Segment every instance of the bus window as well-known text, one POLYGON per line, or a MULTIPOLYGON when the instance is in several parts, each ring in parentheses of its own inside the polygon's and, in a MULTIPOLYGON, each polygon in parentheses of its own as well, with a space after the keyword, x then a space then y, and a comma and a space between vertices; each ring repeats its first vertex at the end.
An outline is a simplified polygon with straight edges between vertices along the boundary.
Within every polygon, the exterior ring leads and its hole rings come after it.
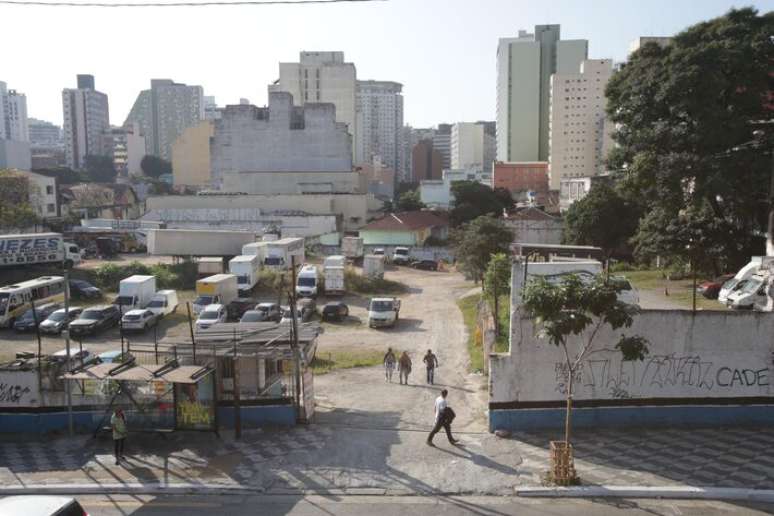
POLYGON ((9 298, 9 294, 5 293, 0 293, 0 315, 4 315, 6 312, 8 305, 9 298))

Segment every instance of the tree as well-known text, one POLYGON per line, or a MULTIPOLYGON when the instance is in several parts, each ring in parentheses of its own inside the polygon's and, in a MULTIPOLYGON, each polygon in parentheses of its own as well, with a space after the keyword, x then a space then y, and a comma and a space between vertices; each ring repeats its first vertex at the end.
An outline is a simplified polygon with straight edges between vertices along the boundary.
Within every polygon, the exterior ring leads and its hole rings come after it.
MULTIPOLYGON (((585 282, 576 275, 570 275, 559 284, 551 283, 541 277, 533 279, 526 287, 523 297, 524 311, 533 318, 538 331, 538 336, 561 348, 565 358, 567 383, 564 451, 569 459, 571 455, 571 423, 573 386, 582 363, 589 354, 603 349, 594 349, 598 344, 596 338, 600 330, 606 326, 614 330, 631 327, 636 309, 619 301, 616 296, 621 287, 606 283, 601 278, 592 283, 585 282)), ((622 336, 613 348, 621 352, 624 361, 642 360, 648 352, 647 340, 640 336, 622 336)), ((575 479, 555 479, 567 481, 575 479)))
POLYGON ((457 229, 453 230, 451 237, 455 250, 455 256, 461 270, 477 282, 482 280, 492 255, 499 253, 508 253, 512 238, 512 233, 507 229, 502 221, 488 216, 481 216, 457 229))
POLYGON ((606 258, 610 258, 614 252, 624 246, 637 230, 640 213, 639 207, 630 202, 618 193, 613 186, 604 182, 595 184, 584 198, 572 204, 565 216, 565 225, 563 239, 565 244, 586 245, 592 245, 602 248, 606 258))
POLYGON ((397 200, 396 207, 399 212, 416 211, 425 208, 425 204, 421 201, 418 189, 413 191, 404 192, 397 200))
POLYGON ((161 176, 167 174, 172 174, 172 167, 171 163, 161 158, 151 155, 145 155, 142 159, 140 165, 144 175, 153 178, 157 179, 161 176))
POLYGON ((750 254, 759 254, 759 236, 765 229, 774 135, 770 124, 760 123, 771 119, 771 64, 774 59, 774 49, 770 37, 774 30, 774 12, 759 16, 754 9, 745 8, 693 26, 677 35, 669 45, 647 44, 631 55, 626 67, 611 77, 606 89, 608 115, 616 130, 613 137, 618 146, 608 157, 608 167, 621 172, 632 199, 653 210, 658 209, 668 218, 675 219, 685 210, 702 211, 708 209, 712 216, 703 218, 705 224, 719 218, 736 229, 721 241, 725 256, 735 262, 746 261, 750 254), (740 245, 743 250, 740 257, 736 250, 740 245))
POLYGON ((39 194, 25 175, 9 170, 0 170, 0 230, 17 230, 30 227, 39 223, 39 218, 29 199, 39 194))
POLYGON ((495 335, 499 337, 501 333, 499 325, 499 297, 510 292, 511 276, 511 261, 505 253, 498 253, 492 255, 485 273, 483 283, 483 291, 490 301, 494 313, 495 335))
POLYGON ((478 182, 477 181, 454 181, 451 185, 451 193, 454 199, 452 209, 450 215, 452 226, 457 227, 478 217, 487 215, 498 216, 502 214, 503 209, 503 205, 497 194, 490 188, 478 182))
POLYGON ((86 177, 89 181, 97 183, 110 183, 115 182, 116 175, 117 175, 112 158, 106 156, 88 155, 85 158, 86 177))
POLYGON ((510 211, 514 208, 515 204, 513 197, 510 191, 503 187, 496 187, 494 190, 495 195, 499 201, 505 211, 510 211))

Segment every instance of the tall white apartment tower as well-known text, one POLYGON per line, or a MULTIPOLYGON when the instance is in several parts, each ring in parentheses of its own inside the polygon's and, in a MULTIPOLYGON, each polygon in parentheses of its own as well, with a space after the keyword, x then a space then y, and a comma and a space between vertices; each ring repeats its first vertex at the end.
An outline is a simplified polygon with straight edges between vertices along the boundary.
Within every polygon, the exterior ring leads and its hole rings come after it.
POLYGON ((488 122, 459 122, 452 125, 451 132, 451 152, 450 165, 451 169, 480 169, 491 174, 493 162, 495 158, 495 141, 494 132, 495 124, 488 122))
POLYGON ((587 58, 588 40, 560 40, 560 25, 537 25, 533 34, 520 30, 517 38, 503 38, 499 40, 497 54, 497 121, 497 161, 515 162, 524 161, 548 161, 549 92, 551 75, 555 73, 576 73, 581 62, 587 58))
POLYGON ((344 62, 344 53, 340 51, 301 51, 298 63, 279 63, 280 76, 278 80, 269 87, 269 92, 287 91, 292 95, 295 105, 302 106, 307 103, 331 103, 335 105, 336 121, 346 123, 353 142, 358 142, 356 118, 356 99, 357 85, 355 64, 344 62))
POLYGON ((29 134, 26 96, 14 90, 8 90, 5 82, 0 81, 0 139, 29 142, 29 134))
POLYGON ((612 144, 611 134, 612 130, 611 124, 607 122, 605 111, 605 87, 613 72, 612 59, 600 59, 598 60, 584 60, 576 73, 556 73, 551 78, 549 183, 549 189, 559 189, 561 179, 593 176, 603 171, 605 157, 612 144))
POLYGON ((109 156, 111 151, 104 146, 104 133, 110 130, 108 99, 107 95, 95 90, 95 84, 93 75, 77 75, 77 89, 64 89, 62 93, 63 105, 63 118, 64 122, 63 133, 65 152, 65 159, 68 167, 78 170, 85 168, 85 157, 89 155, 109 156))
POLYGON ((400 170, 401 158, 399 145, 400 133, 403 126, 403 98, 401 94, 402 85, 396 82, 367 80, 369 81, 357 81, 356 111, 357 137, 355 144, 355 164, 372 163, 375 156, 379 156, 382 163, 394 171, 400 170))

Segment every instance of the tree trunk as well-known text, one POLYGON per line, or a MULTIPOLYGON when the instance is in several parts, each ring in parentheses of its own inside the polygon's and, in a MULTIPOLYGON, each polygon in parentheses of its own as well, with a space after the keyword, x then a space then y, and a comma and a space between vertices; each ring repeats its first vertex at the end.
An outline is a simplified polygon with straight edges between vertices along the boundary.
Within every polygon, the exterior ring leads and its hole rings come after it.
POLYGON ((568 384, 566 412, 565 429, 565 442, 568 449, 570 445, 571 427, 572 398, 573 392, 573 383, 574 369, 570 367, 568 363, 568 384))

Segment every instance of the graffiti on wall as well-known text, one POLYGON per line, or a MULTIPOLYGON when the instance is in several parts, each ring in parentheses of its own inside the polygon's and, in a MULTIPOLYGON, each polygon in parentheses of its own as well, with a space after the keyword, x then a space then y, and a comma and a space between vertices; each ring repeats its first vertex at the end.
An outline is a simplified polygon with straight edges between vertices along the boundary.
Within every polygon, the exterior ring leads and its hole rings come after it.
POLYGON ((36 371, 3 371, 0 375, 0 407, 21 407, 36 406, 39 402, 39 393, 37 375, 36 371))

